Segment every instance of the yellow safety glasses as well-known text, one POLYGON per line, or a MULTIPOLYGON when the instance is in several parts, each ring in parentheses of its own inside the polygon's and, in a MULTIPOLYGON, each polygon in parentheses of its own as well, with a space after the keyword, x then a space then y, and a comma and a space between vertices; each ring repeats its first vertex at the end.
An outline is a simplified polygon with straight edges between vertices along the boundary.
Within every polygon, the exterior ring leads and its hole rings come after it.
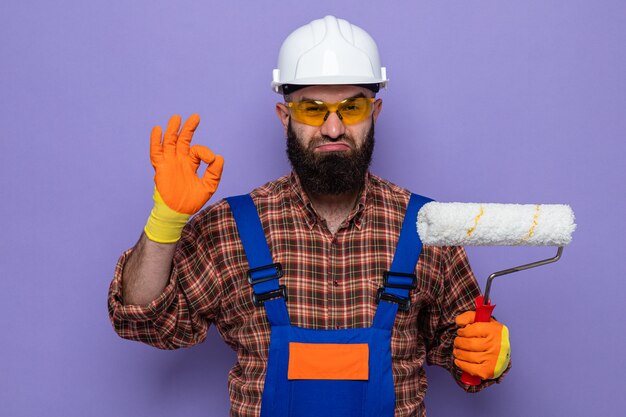
POLYGON ((331 112, 335 112, 343 123, 347 125, 359 123, 371 115, 375 98, 359 97, 346 99, 336 103, 328 103, 316 100, 305 100, 297 102, 288 102, 287 104, 290 108, 293 119, 302 123, 313 126, 320 126, 324 124, 331 112))

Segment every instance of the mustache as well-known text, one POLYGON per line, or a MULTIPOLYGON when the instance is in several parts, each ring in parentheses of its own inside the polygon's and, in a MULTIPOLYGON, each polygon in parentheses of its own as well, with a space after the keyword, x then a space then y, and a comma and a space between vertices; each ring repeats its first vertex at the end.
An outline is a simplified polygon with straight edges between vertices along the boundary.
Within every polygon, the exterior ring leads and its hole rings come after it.
POLYGON ((320 137, 311 139, 307 147, 309 149, 313 149, 319 146, 331 143, 335 143, 340 142, 347 143, 353 149, 357 149, 356 143, 352 137, 348 135, 344 134, 343 135, 333 138, 324 135, 320 137))

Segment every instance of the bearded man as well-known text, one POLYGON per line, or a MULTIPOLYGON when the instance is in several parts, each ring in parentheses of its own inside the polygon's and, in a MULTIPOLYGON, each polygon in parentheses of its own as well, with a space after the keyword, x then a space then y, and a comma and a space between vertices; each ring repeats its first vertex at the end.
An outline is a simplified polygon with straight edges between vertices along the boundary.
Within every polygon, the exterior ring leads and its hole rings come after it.
POLYGON ((376 93, 388 83, 374 41, 363 29, 330 15, 297 29, 283 42, 272 86, 285 100, 276 104, 276 112, 285 132, 292 172, 245 195, 226 199, 202 209, 219 184, 224 160, 205 147, 189 144, 200 119, 193 114, 180 129, 181 117, 171 117, 164 134, 155 126, 151 139, 151 160, 155 170, 154 207, 139 242, 120 257, 109 293, 109 314, 118 335, 165 349, 187 347, 203 342, 212 323, 237 354, 237 362, 228 374, 232 416, 384 416, 425 416, 424 397, 427 385, 424 362, 445 367, 465 390, 475 392, 499 380, 510 362, 495 359, 492 352, 502 352, 503 340, 484 336, 503 333, 501 323, 482 323, 480 331, 472 331, 473 315, 473 301, 480 292, 462 247, 422 247, 415 229, 416 212, 428 200, 368 172, 374 148, 374 127, 383 107, 376 93), (458 381, 463 370, 482 378, 482 384, 470 387, 458 381), (202 179, 195 174, 202 160, 209 165, 202 179))

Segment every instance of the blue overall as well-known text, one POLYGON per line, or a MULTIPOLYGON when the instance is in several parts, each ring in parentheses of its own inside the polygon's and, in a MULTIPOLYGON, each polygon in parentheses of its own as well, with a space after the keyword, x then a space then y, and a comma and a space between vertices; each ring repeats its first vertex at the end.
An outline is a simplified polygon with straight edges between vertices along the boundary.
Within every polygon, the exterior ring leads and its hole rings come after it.
POLYGON ((416 288, 417 282, 414 272, 422 247, 416 228, 417 214, 422 205, 431 200, 412 193, 406 212, 391 268, 383 274, 384 284, 377 292, 378 306, 371 327, 333 330, 317 330, 291 326, 286 305, 286 288, 277 281, 283 274, 281 265, 273 261, 256 208, 250 196, 246 195, 227 198, 231 208, 250 268, 246 276, 253 289, 253 301, 256 306, 264 306, 271 329, 268 363, 261 408, 261 417, 393 417, 395 408, 395 397, 391 353, 391 333, 398 310, 409 310, 410 290, 416 288), (367 375, 352 379, 311 379, 291 376, 290 350, 295 344, 308 346, 337 345, 358 345, 364 348, 367 375))

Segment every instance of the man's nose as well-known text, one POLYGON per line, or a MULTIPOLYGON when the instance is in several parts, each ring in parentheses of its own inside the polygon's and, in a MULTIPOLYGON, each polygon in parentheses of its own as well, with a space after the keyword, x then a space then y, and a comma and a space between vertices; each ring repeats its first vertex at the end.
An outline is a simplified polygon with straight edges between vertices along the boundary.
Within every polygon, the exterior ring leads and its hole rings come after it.
POLYGON ((327 118, 324 123, 321 127, 320 133, 330 138, 337 138, 345 133, 345 126, 341 120, 336 112, 330 112, 327 118))

